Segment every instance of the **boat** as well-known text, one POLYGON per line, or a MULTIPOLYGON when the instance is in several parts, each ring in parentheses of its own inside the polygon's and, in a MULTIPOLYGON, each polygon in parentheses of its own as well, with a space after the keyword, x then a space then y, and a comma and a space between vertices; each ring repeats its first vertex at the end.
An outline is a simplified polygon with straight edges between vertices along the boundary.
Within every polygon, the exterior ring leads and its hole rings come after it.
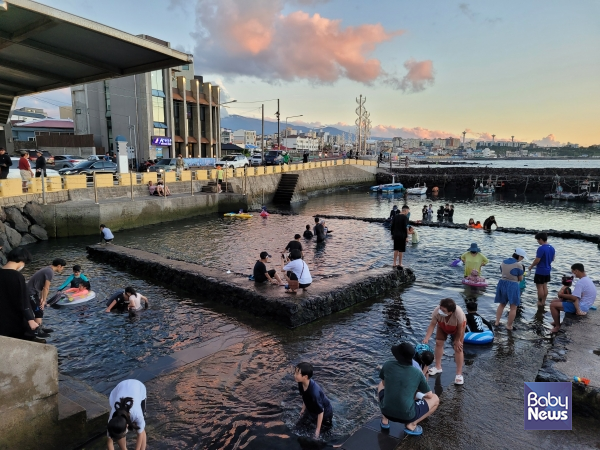
POLYGON ((485 196, 489 196, 495 194, 495 190, 493 186, 489 185, 490 186, 481 187, 477 188, 474 192, 475 196, 481 196, 481 197, 485 196))
POLYGON ((407 190, 407 194, 412 195, 422 195, 426 194, 427 190, 426 183, 421 186, 417 183, 413 188, 408 188, 407 190))
POLYGON ((402 183, 397 183, 395 182, 395 178, 393 175, 392 179, 392 183, 384 184, 373 186, 370 187, 370 191, 373 192, 383 192, 381 193, 390 192, 396 192, 403 191, 404 187, 402 183))
POLYGON ((225 213, 223 217, 236 218, 248 219, 253 217, 253 215, 252 214, 244 213, 235 213, 231 212, 233 213, 225 213))

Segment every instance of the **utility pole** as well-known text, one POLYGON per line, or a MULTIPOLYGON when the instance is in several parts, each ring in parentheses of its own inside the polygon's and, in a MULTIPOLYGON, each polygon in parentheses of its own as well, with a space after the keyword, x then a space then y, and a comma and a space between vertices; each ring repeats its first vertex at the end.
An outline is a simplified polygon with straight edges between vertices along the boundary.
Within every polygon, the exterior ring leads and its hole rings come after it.
POLYGON ((280 101, 281 100, 277 99, 277 114, 276 112, 277 118, 278 136, 278 149, 279 151, 281 146, 280 137, 280 101))
POLYGON ((261 144, 262 162, 265 166, 266 164, 265 159, 264 142, 265 144, 264 125, 264 104, 263 103, 261 109, 262 109, 261 130, 261 144))

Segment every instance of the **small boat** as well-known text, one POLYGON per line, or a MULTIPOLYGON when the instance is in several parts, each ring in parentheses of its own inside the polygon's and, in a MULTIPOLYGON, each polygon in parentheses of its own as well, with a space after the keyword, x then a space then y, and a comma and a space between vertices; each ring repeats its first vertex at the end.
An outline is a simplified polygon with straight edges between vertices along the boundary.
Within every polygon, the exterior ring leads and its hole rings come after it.
POLYGON ((237 218, 248 219, 253 217, 253 215, 252 214, 244 213, 235 213, 231 212, 233 213, 226 213, 225 212, 224 217, 233 218, 237 218))
POLYGON ((412 188, 408 188, 406 192, 410 195, 422 195, 426 194, 427 190, 426 184, 423 184, 423 187, 418 184, 417 184, 412 188))
POLYGON ((397 192, 402 191, 404 190, 404 186, 400 183, 395 183, 395 176, 393 176, 392 179, 392 183, 378 185, 370 187, 370 191, 373 192, 397 192))
POLYGON ((600 202, 600 193, 593 193, 587 196, 587 201, 595 203, 596 202, 600 202))
POLYGON ((494 187, 490 185, 490 186, 481 187, 477 188, 474 192, 475 196, 488 196, 492 195, 496 192, 495 191, 494 187))

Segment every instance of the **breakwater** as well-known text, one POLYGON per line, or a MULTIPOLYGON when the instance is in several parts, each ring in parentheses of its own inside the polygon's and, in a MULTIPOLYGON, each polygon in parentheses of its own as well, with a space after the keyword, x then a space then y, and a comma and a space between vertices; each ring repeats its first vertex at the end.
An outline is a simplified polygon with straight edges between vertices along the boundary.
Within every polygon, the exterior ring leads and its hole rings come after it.
POLYGON ((336 277, 315 279, 306 293, 299 292, 295 295, 286 294, 281 286, 259 285, 248 280, 248 274, 228 274, 223 271, 202 266, 187 262, 170 259, 149 252, 112 245, 87 247, 88 254, 92 259, 105 262, 156 282, 188 292, 201 295, 203 299, 243 309, 257 316, 273 320, 291 328, 297 327, 342 310, 360 302, 373 298, 412 282, 416 279, 414 273, 409 269, 402 272, 394 270, 390 267, 347 274, 336 277))
POLYGON ((515 169, 483 167, 428 167, 426 168, 395 168, 390 172, 380 172, 377 176, 377 183, 383 184, 392 182, 392 176, 407 187, 411 187, 418 183, 425 184, 430 188, 437 187, 446 194, 460 194, 471 193, 481 183, 491 182, 498 191, 514 194, 545 194, 551 192, 559 181, 566 191, 579 192, 580 186, 586 179, 593 183, 592 192, 597 190, 600 179, 600 169, 587 169, 583 168, 571 169, 552 168, 534 169, 523 168, 515 169))
MULTIPOLYGON (((594 243, 600 244, 600 235, 585 233, 578 231, 571 230, 567 231, 556 230, 532 229, 528 229, 520 227, 500 227, 494 228, 493 232, 501 232, 513 234, 523 234, 534 235, 539 232, 546 232, 548 236, 566 239, 577 239, 594 243)), ((468 228, 466 224, 459 223, 439 222, 432 222, 410 221, 411 225, 419 227, 420 226, 438 228, 462 229, 467 230, 468 228)), ((318 214, 314 216, 325 219, 355 220, 373 223, 379 223, 384 224, 389 221, 383 218, 376 218, 336 215, 318 214)))

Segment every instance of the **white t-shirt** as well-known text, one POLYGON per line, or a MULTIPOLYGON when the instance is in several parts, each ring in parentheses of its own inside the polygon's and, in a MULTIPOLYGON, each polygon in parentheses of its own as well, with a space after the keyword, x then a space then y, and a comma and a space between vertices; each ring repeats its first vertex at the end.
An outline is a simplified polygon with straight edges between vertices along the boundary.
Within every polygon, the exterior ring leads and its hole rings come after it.
POLYGON ((140 310, 142 309, 141 300, 142 295, 139 293, 135 294, 137 295, 130 295, 129 297, 129 301, 130 303, 133 302, 135 306, 134 307, 135 311, 140 310))
POLYGON ((290 262, 284 266, 284 270, 288 271, 292 271, 298 278, 300 284, 308 284, 312 283, 312 278, 308 267, 305 262, 301 259, 297 259, 290 262))
POLYGON ((146 399, 146 389, 143 383, 134 379, 129 379, 120 382, 111 392, 109 398, 109 403, 111 407, 111 412, 109 418, 109 422, 115 412, 115 403, 120 401, 120 398, 132 397, 133 401, 133 405, 129 412, 131 419, 139 428, 137 431, 138 435, 145 430, 145 422, 141 406, 141 402, 146 399))
POLYGON ((589 277, 585 276, 577 281, 573 290, 572 295, 580 299, 580 308, 583 312, 587 312, 594 303, 596 298, 597 292, 596 287, 593 282, 589 277))

